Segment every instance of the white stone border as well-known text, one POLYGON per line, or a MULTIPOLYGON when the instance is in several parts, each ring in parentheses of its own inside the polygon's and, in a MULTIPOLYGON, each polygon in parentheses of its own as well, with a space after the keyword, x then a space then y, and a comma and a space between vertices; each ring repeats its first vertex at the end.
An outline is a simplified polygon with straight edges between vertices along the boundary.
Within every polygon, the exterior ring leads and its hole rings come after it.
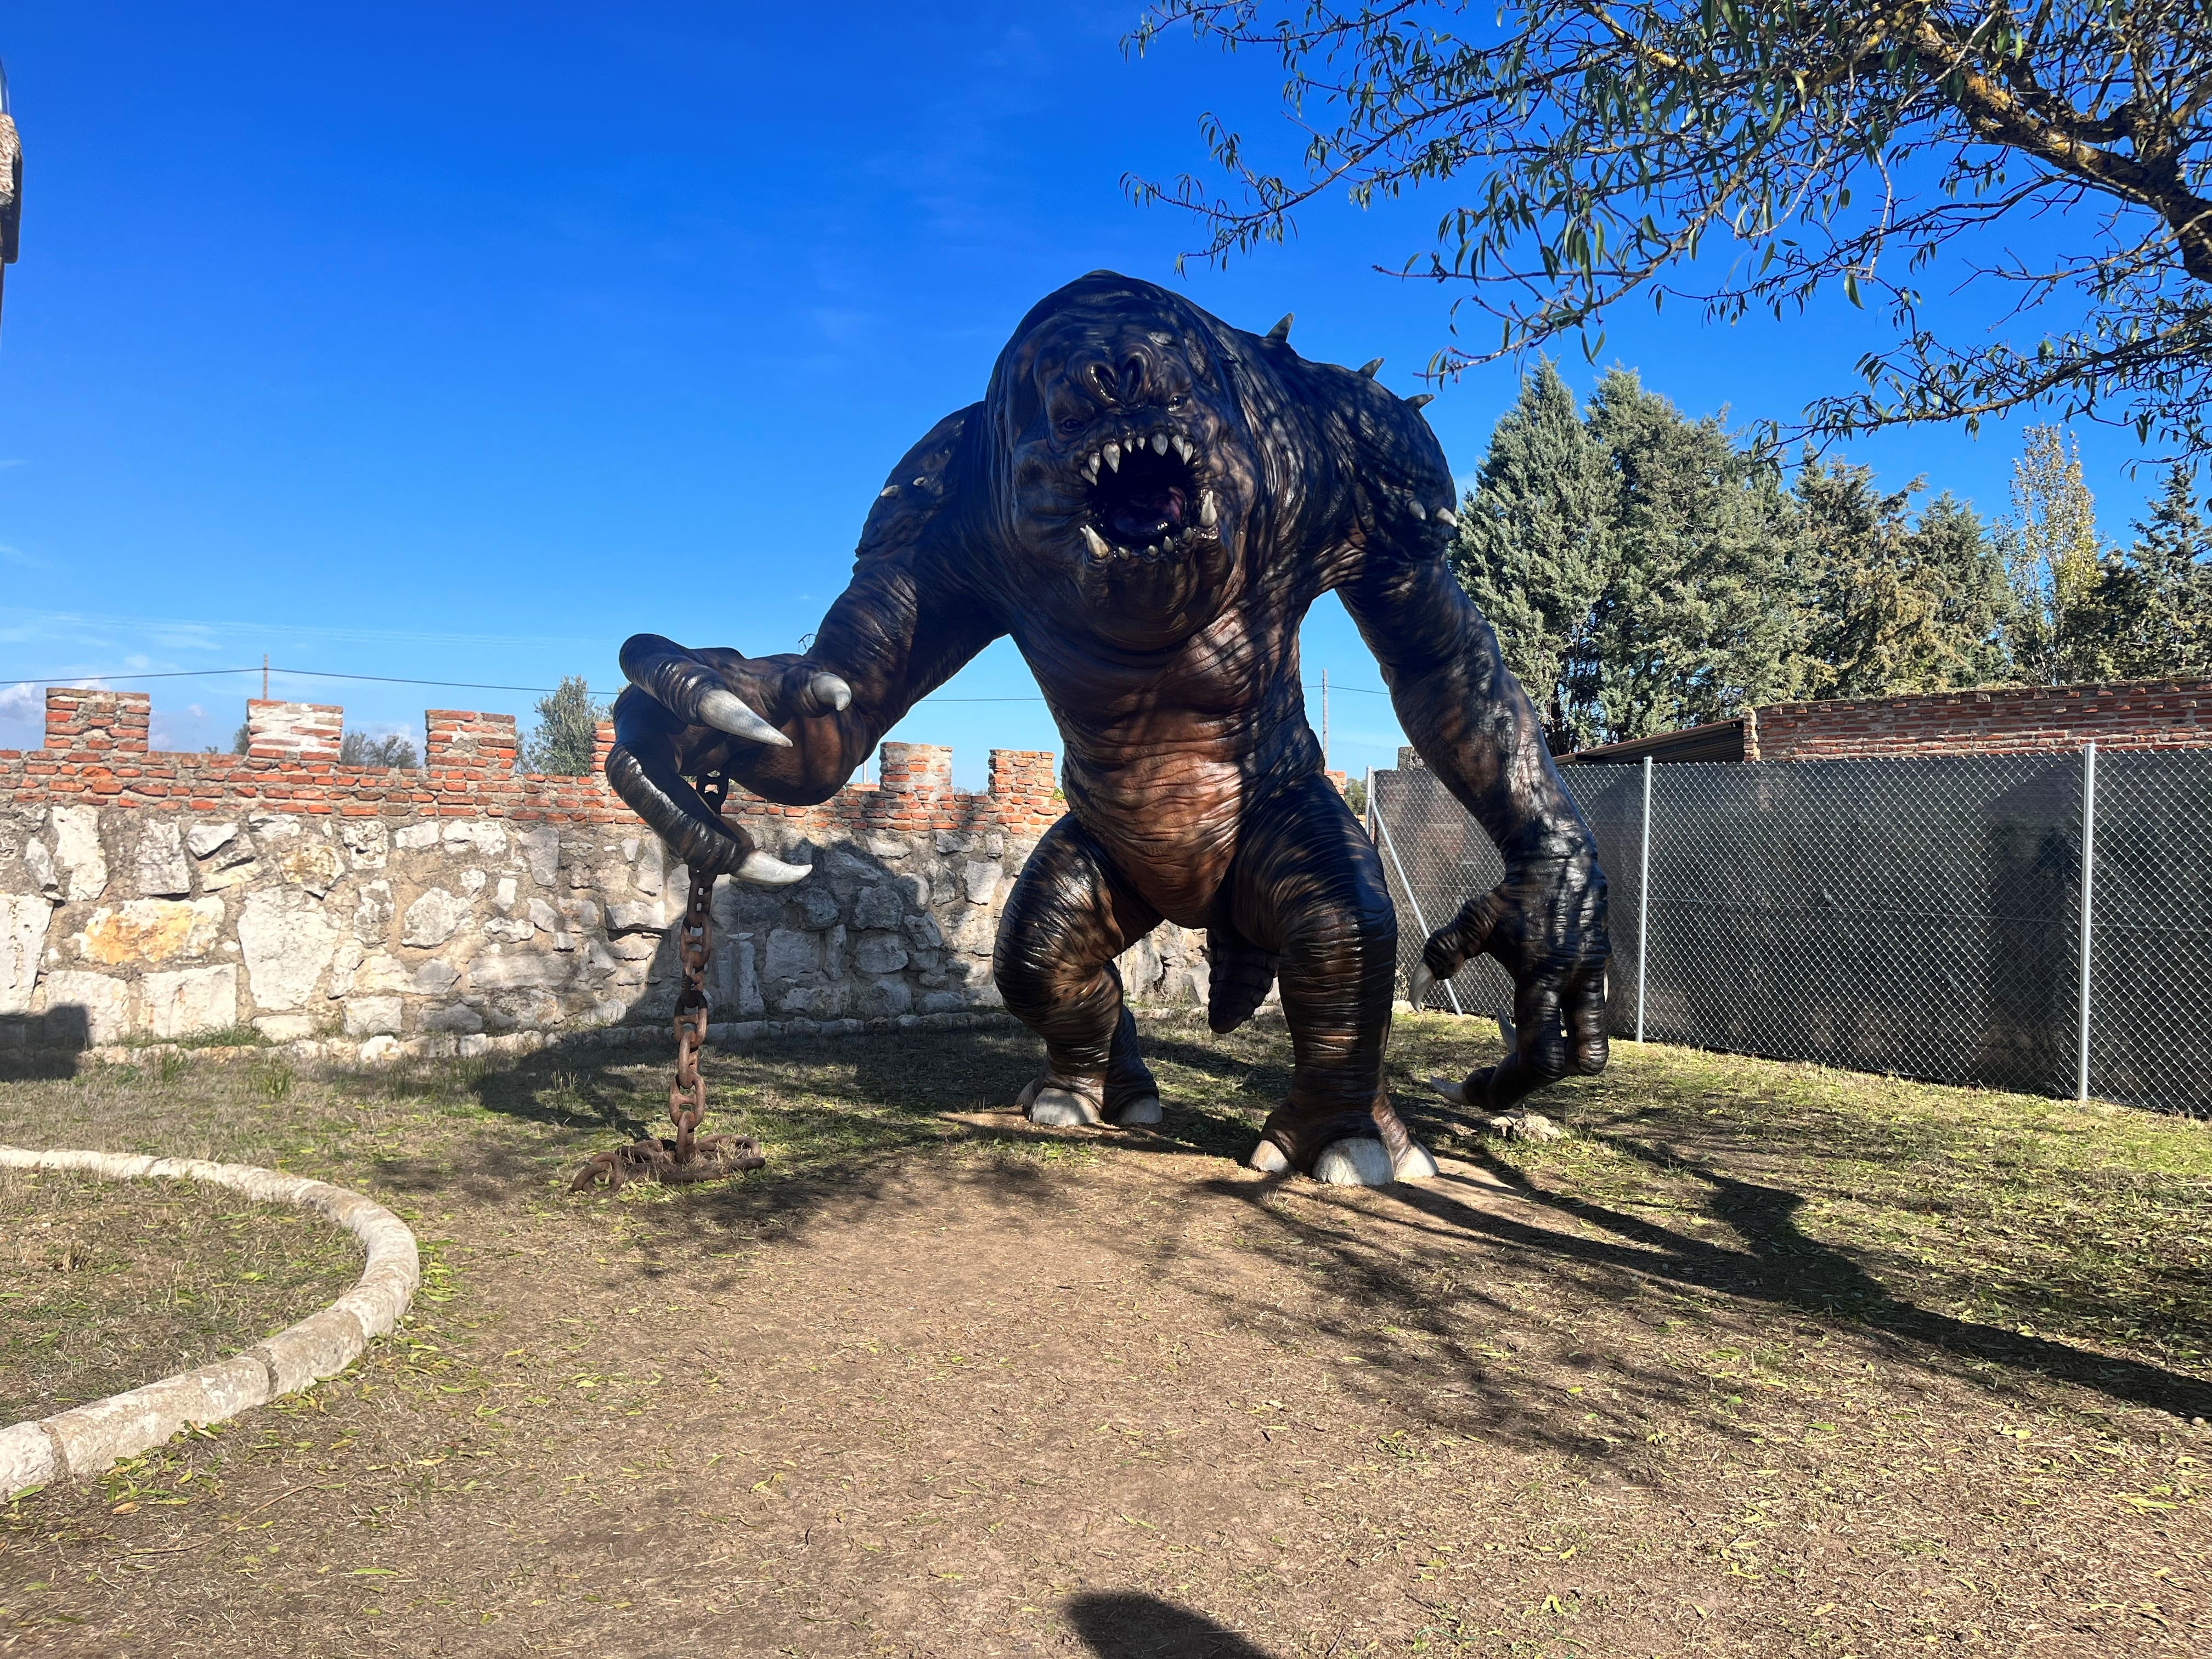
POLYGON ((0 1430, 0 1499, 64 1478, 81 1481, 167 1439, 184 1427, 218 1423, 346 1370, 373 1339, 393 1330, 420 1282, 419 1253, 413 1233, 393 1213, 359 1194, 326 1183, 253 1166, 72 1150, 35 1151, 0 1146, 0 1168, 78 1172, 113 1179, 190 1179, 232 1189, 255 1201, 288 1204, 313 1212, 351 1233, 365 1248, 366 1265, 354 1287, 329 1307, 239 1355, 70 1410, 0 1430))

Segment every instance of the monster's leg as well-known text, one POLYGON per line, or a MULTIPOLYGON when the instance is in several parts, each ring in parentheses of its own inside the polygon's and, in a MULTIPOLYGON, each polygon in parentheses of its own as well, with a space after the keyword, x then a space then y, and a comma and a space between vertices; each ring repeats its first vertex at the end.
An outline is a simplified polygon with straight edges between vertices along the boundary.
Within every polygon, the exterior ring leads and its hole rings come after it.
POLYGON ((1395 1115, 1382 1088, 1382 1066, 1390 1020, 1396 955, 1396 921, 1376 853, 1339 793, 1316 775, 1302 780, 1255 809, 1246 822, 1224 900, 1239 934, 1277 955, 1277 977, 1293 1045, 1294 1069, 1288 1099, 1269 1116, 1249 1164, 1261 1170, 1294 1168, 1340 1184, 1376 1185, 1435 1173, 1434 1159, 1412 1139, 1395 1115))
POLYGON ((1091 836, 1069 815, 1048 830, 1018 878, 1000 919, 994 976, 1008 1008, 1046 1041, 1048 1070, 1024 1089, 1018 1103, 1036 1122, 1060 1125, 1097 1123, 1103 1120, 1127 1125, 1157 1122, 1161 1118, 1156 1085, 1142 1060, 1113 957, 1158 925, 1161 917, 1123 880, 1091 836))

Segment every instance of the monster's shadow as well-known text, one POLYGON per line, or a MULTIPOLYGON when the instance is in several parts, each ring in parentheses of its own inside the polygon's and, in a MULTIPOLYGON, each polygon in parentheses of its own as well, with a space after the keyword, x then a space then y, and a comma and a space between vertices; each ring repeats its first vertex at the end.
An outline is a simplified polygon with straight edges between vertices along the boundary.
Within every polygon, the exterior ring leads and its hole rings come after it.
POLYGON ((2212 1414, 2212 1383, 2158 1366, 1942 1315, 1896 1296, 1850 1256, 1803 1232, 1796 1218, 1806 1201, 1801 1194, 1732 1178, 1662 1146, 1606 1135, 1607 1145, 1652 1167, 1695 1176, 1711 1189, 1706 1212, 1734 1229, 1744 1248, 1729 1249, 1597 1203, 1544 1190, 1515 1166, 1476 1152, 1473 1158, 1526 1201, 1615 1237, 1611 1241, 1535 1224, 1465 1200, 1443 1184, 1401 1184, 1387 1190, 1430 1228, 1460 1235, 1477 1233, 1533 1254, 1796 1310, 1822 1321, 1853 1324, 1942 1352, 1967 1368, 2001 1366, 2010 1371, 2037 1374, 2185 1419, 2212 1414))
POLYGON ((1152 1595, 1135 1592, 1093 1592, 1075 1596, 1066 1606, 1067 1615, 1080 1638, 1098 1659, 1271 1659, 1262 1650, 1206 1616, 1152 1595))

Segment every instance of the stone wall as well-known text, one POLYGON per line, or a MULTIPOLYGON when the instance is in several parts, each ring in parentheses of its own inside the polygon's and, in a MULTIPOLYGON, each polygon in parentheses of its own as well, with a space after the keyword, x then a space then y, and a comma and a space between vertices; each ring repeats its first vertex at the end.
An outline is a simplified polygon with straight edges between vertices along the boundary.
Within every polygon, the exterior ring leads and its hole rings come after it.
MULTIPOLYGON (((340 710, 254 702, 249 756, 149 753, 145 696, 57 689, 49 693, 46 747, 0 753, 0 1042, 84 1045, 175 1038, 240 1026, 325 1058, 496 1050, 586 1029, 662 1035, 678 988, 672 938, 690 878, 599 778, 516 775, 512 716, 431 710, 422 769, 338 767, 340 710)), ((839 1032, 914 1023, 964 1024, 1000 1006, 989 960, 1004 896, 1037 838, 1059 814, 1049 753, 994 750, 986 793, 951 789, 949 750, 886 743, 879 786, 850 788, 817 809, 746 805, 738 815, 764 847, 817 872, 787 889, 718 883, 708 989, 722 1041, 773 1031, 839 1032)), ((1203 1000, 1202 937, 1166 927, 1123 959, 1133 998, 1203 1000)))

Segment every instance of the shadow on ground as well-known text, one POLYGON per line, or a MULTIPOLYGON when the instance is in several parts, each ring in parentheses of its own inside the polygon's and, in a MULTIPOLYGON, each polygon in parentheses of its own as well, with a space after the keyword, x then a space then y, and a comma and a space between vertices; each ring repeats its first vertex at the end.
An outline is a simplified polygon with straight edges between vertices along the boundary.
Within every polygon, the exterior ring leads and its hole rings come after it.
POLYGON ((1262 1650, 1201 1614, 1147 1595, 1131 1593, 1103 1593, 1078 1596, 1067 1604, 1066 1613, 1079 1638, 1099 1659, 1271 1659, 1262 1650))
MULTIPOLYGON (((1350 1198, 1299 1182, 1297 1204, 1275 1202, 1282 1184, 1223 1175, 1201 1185, 1263 1218, 1290 1261, 1323 1270, 1336 1295, 1316 1303, 1312 1319, 1354 1349, 1370 1340, 1364 1313, 1387 1305, 1440 1347, 1416 1366, 1465 1402, 1443 1414, 1468 1430, 1547 1440, 1582 1455, 1628 1455, 1657 1395, 1680 1409, 1680 1377, 1662 1367, 1644 1375, 1623 1355, 1607 1358, 1620 1398, 1571 1426, 1523 1392, 1498 1358, 1464 1346, 1468 1321, 1434 1319, 1439 1266, 1422 1241, 1451 1246, 1462 1273, 1471 1242, 1504 1251, 1490 1273, 1567 1275, 1586 1296, 1620 1303, 1655 1285, 1792 1310, 1812 1336, 1848 1322, 1929 1352, 1917 1358, 1988 1385, 2007 1372, 2048 1377, 2185 1418, 2212 1415, 2212 1385, 2174 1370, 1937 1313, 1897 1293, 1848 1255, 1803 1231, 1802 1193, 1742 1179, 1650 1138, 1662 1124, 1633 1112, 1591 1138, 1652 1169, 1704 1183, 1703 1217, 1733 1233, 1721 1243, 1560 1191, 1475 1146, 1466 1154, 1494 1179, 1454 1178, 1350 1198), (1377 1249, 1375 1221, 1396 1233, 1391 1248, 1377 1249)), ((720 1232, 788 1231, 822 1213, 840 1217, 915 1202, 896 1181, 916 1155, 962 1144, 993 1153, 964 1172, 978 1201, 1016 1205, 1042 1198, 1052 1179, 1045 1164, 1106 1156, 1117 1148, 1212 1159, 1238 1158, 1289 1079, 1280 1024, 1218 1042, 1173 1026, 1147 1029, 1145 1043, 1170 1111, 1158 1131, 1090 1133, 1036 1129, 1006 1109, 1038 1066, 1041 1048, 1027 1032, 1009 1028, 769 1043, 708 1060, 714 1128, 743 1130, 770 1148, 771 1170, 739 1183, 689 1191, 653 1214, 660 1261, 690 1258, 720 1232)), ((401 1192, 458 1189, 493 1202, 544 1188, 597 1149, 660 1128, 664 1060, 648 1050, 554 1048, 507 1067, 465 1071, 455 1086, 494 1118, 541 1127, 538 1136, 477 1135, 442 1158, 386 1159, 379 1177, 401 1192)), ((1456 1136, 1468 1126, 1413 1090, 1402 1066, 1393 1078, 1405 1116, 1424 1139, 1456 1136)), ((1129 1246, 1169 1273, 1178 1245, 1172 1234, 1129 1246)), ((420 1091, 422 1078, 364 1073, 362 1087, 420 1091)), ((1459 1294, 1492 1304, 1486 1323, 1512 1316, 1509 1301, 1462 1285, 1459 1294)), ((1375 1352, 1373 1363, 1403 1378, 1407 1353, 1375 1352)), ((1821 1133, 1811 1126, 1795 1157, 1822 1157, 1821 1133)))

